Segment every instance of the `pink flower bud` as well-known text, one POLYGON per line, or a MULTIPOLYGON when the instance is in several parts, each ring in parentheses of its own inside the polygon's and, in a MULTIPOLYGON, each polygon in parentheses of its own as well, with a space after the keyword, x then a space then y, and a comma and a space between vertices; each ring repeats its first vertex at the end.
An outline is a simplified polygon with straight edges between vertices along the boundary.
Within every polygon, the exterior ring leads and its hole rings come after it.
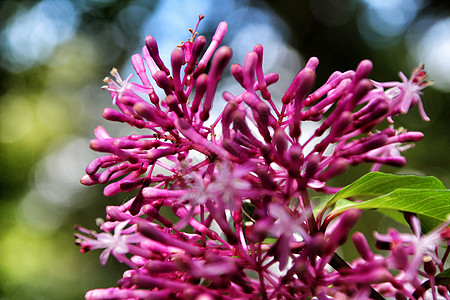
POLYGON ((99 183, 98 179, 100 175, 101 174, 89 174, 91 175, 86 174, 85 176, 84 174, 80 180, 80 183, 84 185, 88 186, 92 185, 97 184, 99 183))
POLYGON ((197 68, 194 72, 193 77, 196 78, 201 74, 206 67, 208 62, 212 56, 214 52, 222 41, 228 29, 228 24, 225 22, 221 22, 218 26, 210 44, 205 53, 199 62, 197 68))
POLYGON ((208 76, 208 84, 205 96, 205 100, 200 117, 202 121, 206 121, 209 117, 209 112, 212 106, 212 103, 216 89, 217 83, 220 79, 222 73, 229 61, 232 55, 232 50, 227 46, 223 46, 217 50, 217 51, 214 55, 213 60, 211 65, 211 69, 208 76))
POLYGON ((378 135, 373 135, 368 138, 368 140, 358 144, 342 152, 342 154, 346 156, 353 155, 361 154, 367 152, 385 145, 388 139, 386 135, 384 134, 376 134, 378 135))
POLYGON ((103 193, 105 196, 110 197, 115 195, 119 193, 120 192, 126 192, 130 190, 123 190, 121 187, 121 183, 119 182, 113 182, 115 183, 111 183, 104 188, 103 193))
POLYGON ((270 100, 271 96, 267 88, 267 85, 263 71, 262 65, 263 59, 263 46, 259 44, 258 44, 254 47, 253 51, 258 54, 257 55, 258 57, 256 67, 256 75, 259 89, 261 92, 261 96, 266 100, 270 100))
POLYGON ((372 261, 374 259, 374 255, 370 248, 364 235, 360 232, 355 232, 352 237, 353 241, 358 252, 364 260, 368 261, 372 261))
POLYGON ((181 81, 181 73, 180 75, 182 65, 185 63, 184 59, 184 55, 183 51, 177 48, 172 52, 171 56, 172 74, 174 89, 180 103, 185 103, 187 99, 184 93, 183 88, 181 81))
POLYGON ((196 87, 194 99, 192 102, 191 108, 191 112, 195 114, 198 110, 201 100, 203 96, 206 91, 208 84, 208 77, 206 74, 202 74, 197 78, 196 83, 196 87))
POLYGON ((242 161, 246 161, 248 158, 248 157, 243 147, 238 143, 232 140, 225 138, 222 143, 222 147, 226 150, 232 155, 238 158, 242 161))
POLYGON ((353 111, 356 106, 361 99, 366 95, 373 86, 371 82, 367 79, 362 79, 358 82, 356 84, 354 80, 351 84, 354 84, 353 94, 351 98, 346 102, 346 105, 344 109, 348 111, 353 111))
POLYGON ((99 183, 105 183, 110 180, 110 179, 114 174, 124 170, 127 172, 121 172, 120 174, 126 173, 127 174, 140 168, 141 166, 138 164, 131 164, 124 162, 125 163, 118 164, 111 167, 106 170, 102 173, 98 179, 99 183))
POLYGON ((198 36, 194 41, 192 48, 192 52, 187 63, 187 65, 185 69, 185 74, 190 74, 194 71, 195 65, 201 53, 205 47, 206 45, 206 38, 203 36, 198 36))
MULTIPOLYGON (((424 137, 424 135, 422 132, 418 132, 410 131, 411 132, 402 133, 397 136, 392 138, 394 140, 396 140, 401 143, 412 142, 417 142, 421 141, 424 137)), ((388 140, 391 141, 391 138, 388 140)))
POLYGON ((368 78, 367 77, 370 73, 372 71, 373 65, 371 61, 366 59, 366 60, 361 61, 358 66, 355 73, 354 79, 353 79, 355 83, 357 83, 364 78, 368 78))
POLYGON ((177 149, 173 148, 174 147, 170 147, 168 148, 160 148, 151 150, 147 152, 146 157, 148 160, 153 162, 162 157, 175 154, 177 153, 177 149))
POLYGON ((318 62, 317 58, 313 57, 308 62, 304 69, 301 70, 296 76, 286 91, 283 97, 282 98, 282 103, 285 104, 289 104, 294 98, 298 89, 300 88, 299 86, 304 79, 305 75, 304 71, 307 69, 313 72, 314 72, 315 68, 318 64, 318 62))
POLYGON ((125 122, 138 128, 144 128, 146 127, 146 123, 144 121, 133 118, 124 114, 118 112, 110 108, 105 108, 103 111, 102 116, 107 120, 120 122, 124 123, 125 122))
POLYGON ((195 246, 183 241, 177 239, 170 234, 161 231, 154 226, 151 225, 147 222, 142 221, 137 223, 138 227, 138 232, 147 237, 153 240, 161 243, 165 245, 171 246, 185 250, 188 253, 193 256, 202 256, 203 250, 199 247, 195 246))
POLYGON ((241 65, 237 64, 232 64, 230 69, 232 74, 236 80, 241 86, 245 88, 244 81, 244 73, 243 68, 241 65))
POLYGON ((324 251, 326 253, 331 253, 335 251, 338 247, 346 242, 349 233, 352 227, 358 222, 361 212, 355 209, 346 211, 344 214, 343 213, 337 223, 333 229, 329 234, 328 232, 329 238, 328 242, 326 245, 324 251))
POLYGON ((114 164, 120 161, 121 160, 120 157, 113 155, 106 155, 108 156, 104 156, 94 159, 91 163, 90 162, 86 168, 86 173, 90 175, 95 174, 102 165, 112 163, 114 164))
POLYGON ((349 165, 348 160, 340 157, 338 157, 328 165, 328 167, 324 172, 319 175, 319 180, 323 181, 327 181, 330 179, 340 175, 346 172, 348 168, 349 165))
POLYGON ((322 158, 318 155, 312 155, 307 161, 307 165, 305 169, 304 177, 308 179, 311 178, 313 178, 318 168, 318 165, 321 159, 322 158))
POLYGON ((158 221, 163 225, 168 228, 172 228, 173 224, 173 223, 162 216, 157 209, 155 209, 152 205, 148 204, 143 206, 142 207, 142 211, 147 215, 152 218, 156 219, 158 221))
POLYGON ((157 73, 156 71, 154 78, 158 86, 163 89, 167 96, 168 95, 172 94, 172 88, 166 73, 162 71, 158 71, 157 73))
POLYGON ((174 272, 178 270, 177 266, 173 263, 172 262, 164 261, 151 260, 146 263, 144 267, 150 272, 155 273, 169 273, 174 272))
POLYGON ((294 117, 292 127, 290 134, 292 138, 298 138, 301 133, 300 127, 301 115, 301 111, 303 107, 303 101, 307 95, 310 91, 315 81, 315 74, 313 70, 309 68, 305 68, 305 69, 301 71, 301 75, 299 76, 298 87, 296 91, 294 102, 295 108, 294 117))
POLYGON ((305 67, 306 68, 308 68, 314 71, 317 67, 319 63, 319 59, 316 57, 311 57, 307 62, 307 63, 305 67))
POLYGON ((125 191, 128 190, 133 190, 138 187, 142 186, 145 180, 145 178, 139 178, 137 179, 124 179, 120 181, 120 188, 125 191))
POLYGON ((366 132, 370 131, 374 126, 378 124, 377 120, 381 118, 384 119, 389 111, 389 105, 385 98, 378 98, 372 101, 362 109, 354 114, 355 121, 353 124, 353 128, 361 128, 361 131, 366 132))
POLYGON ((97 139, 110 139, 111 137, 102 126, 97 126, 94 131, 94 134, 97 139))
POLYGON ((148 50, 148 51, 156 65, 158 66, 161 71, 165 72, 166 76, 170 74, 170 72, 165 66, 159 55, 159 52, 157 44, 156 39, 150 35, 148 35, 145 40, 145 44, 148 50))
POLYGON ((138 54, 134 54, 131 58, 133 67, 141 80, 145 87, 148 87, 148 91, 150 99, 151 99, 152 103, 157 104, 159 100, 148 78, 142 56, 138 54))
POLYGON ((345 111, 340 116, 334 125, 333 124, 331 135, 336 138, 340 136, 345 133, 350 124, 352 124, 353 120, 353 116, 351 112, 345 111))
POLYGON ((95 139, 96 140, 91 140, 90 145, 91 149, 101 152, 108 152, 113 154, 123 159, 123 160, 127 160, 131 162, 132 163, 137 163, 139 160, 137 156, 131 153, 122 150, 118 148, 113 146, 112 144, 108 142, 103 140, 95 139))
POLYGON ((286 151, 287 147, 287 142, 288 138, 286 134, 282 128, 279 128, 275 130, 273 138, 273 141, 275 148, 280 156, 282 157, 286 151))
POLYGON ((155 108, 147 103, 143 102, 137 102, 133 107, 137 114, 150 121, 155 123, 165 130, 170 130, 174 129, 174 125, 172 120, 166 120, 160 117, 157 112, 155 108))
MULTIPOLYGON (((113 206, 107 206, 106 208, 106 212, 110 220, 117 221, 124 221, 131 220, 133 217, 129 214, 123 212, 118 209, 117 207, 113 206)), ((135 222, 130 221, 132 225, 135 222)), ((106 225, 106 222, 105 224, 102 225, 106 225)))
POLYGON ((170 109, 172 111, 176 113, 179 118, 183 117, 184 115, 179 106, 178 107, 179 103, 176 97, 172 95, 168 95, 165 100, 166 103, 170 109))

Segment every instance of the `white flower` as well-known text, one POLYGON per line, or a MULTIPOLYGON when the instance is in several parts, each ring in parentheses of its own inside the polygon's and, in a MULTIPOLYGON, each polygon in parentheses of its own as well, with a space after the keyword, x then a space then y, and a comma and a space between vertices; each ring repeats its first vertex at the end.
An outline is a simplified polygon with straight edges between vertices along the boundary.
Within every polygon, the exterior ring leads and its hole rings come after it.
POLYGON ((105 78, 104 81, 108 85, 102 87, 102 89, 112 92, 112 101, 113 105, 116 105, 117 99, 121 99, 126 93, 132 93, 132 91, 147 94, 152 92, 152 89, 146 87, 136 83, 129 82, 133 75, 134 74, 130 74, 124 81, 121 77, 116 68, 113 68, 110 73, 114 78, 114 80, 108 77, 105 78))
MULTIPOLYGON (((422 63, 422 65, 414 69, 409 79, 401 72, 398 74, 403 82, 386 82, 384 83, 372 82, 377 86, 382 88, 389 87, 391 88, 385 91, 386 95, 392 100, 390 104, 392 114, 404 114, 408 112, 410 108, 418 104, 420 113, 423 120, 428 121, 430 120, 424 111, 423 104, 420 97, 422 94, 421 90, 433 83, 432 81, 426 81, 427 76, 422 63)), ((391 116, 387 119, 392 122, 391 116)))
MULTIPOLYGON (((125 226, 129 223, 129 220, 123 222, 119 222, 116 226, 114 230, 114 235, 109 232, 95 233, 93 235, 95 239, 84 236, 79 234, 75 234, 76 237, 80 239, 78 242, 82 247, 83 251, 87 251, 97 249, 104 249, 100 255, 100 261, 102 265, 105 265, 111 253, 119 262, 127 262, 130 260, 124 255, 129 252, 129 244, 141 242, 144 238, 138 233, 124 234, 124 230, 125 226)), ((80 227, 79 230, 83 230, 80 227)))
POLYGON ((249 164, 235 166, 232 170, 231 165, 224 162, 216 165, 217 171, 215 175, 215 180, 207 186, 206 190, 208 194, 214 195, 216 200, 220 199, 226 208, 233 210, 236 208, 236 201, 241 202, 242 197, 248 194, 252 186, 247 180, 242 178, 252 170, 252 166, 249 164))

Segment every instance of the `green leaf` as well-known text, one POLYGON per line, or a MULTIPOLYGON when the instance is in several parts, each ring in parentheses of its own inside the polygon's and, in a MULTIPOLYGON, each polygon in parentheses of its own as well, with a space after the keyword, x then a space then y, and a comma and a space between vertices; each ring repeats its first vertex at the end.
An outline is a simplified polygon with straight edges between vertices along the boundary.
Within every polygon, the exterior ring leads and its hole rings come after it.
POLYGON ((265 244, 274 244, 276 243, 278 239, 276 238, 268 237, 264 239, 262 243, 265 244))
POLYGON ((358 199, 362 201, 362 197, 371 198, 381 196, 389 193, 398 189, 429 189, 442 190, 446 188, 441 181, 434 177, 427 177, 411 175, 397 175, 378 172, 372 172, 363 176, 351 184, 342 189, 330 199, 324 209, 326 209, 334 205, 339 199, 343 199, 351 197, 358 197, 358 199))
MULTIPOLYGON (((406 226, 408 226, 408 224, 405 219, 403 213, 399 211, 390 209, 379 209, 378 211, 384 215, 394 220, 400 224, 402 224, 406 226)), ((434 218, 433 220, 435 220, 434 218)))
MULTIPOLYGON (((438 285, 448 286, 450 283, 450 268, 447 268, 447 269, 440 273, 435 277, 435 284, 438 285)), ((431 285, 430 286, 431 288, 431 285)))
POLYGON ((322 209, 323 214, 328 208, 333 208, 331 213, 327 217, 328 220, 332 219, 338 215, 351 208, 366 209, 378 209, 383 213, 401 222, 400 214, 396 212, 404 211, 416 213, 421 221, 422 225, 422 231, 425 233, 431 230, 446 219, 447 214, 450 214, 450 200, 449 191, 436 177, 427 177, 411 175, 399 175, 387 174, 379 172, 373 172, 365 175, 342 189, 331 198, 322 209), (354 198, 350 200, 346 198, 354 198), (356 199, 357 202, 351 200, 356 199))
POLYGON ((397 189, 387 194, 362 202, 356 202, 340 199, 331 213, 327 218, 333 218, 338 215, 351 208, 362 209, 390 209, 415 213, 441 222, 445 221, 450 213, 450 190, 420 189, 397 189))
POLYGON ((339 199, 336 203, 334 208, 333 211, 334 212, 338 212, 350 207, 354 205, 355 203, 355 202, 350 200, 344 199, 339 199))
POLYGON ((443 271, 436 276, 436 278, 440 278, 444 279, 445 278, 450 279, 450 268, 447 268, 447 269, 443 271))
POLYGON ((311 203, 315 204, 314 205, 313 212, 314 216, 317 216, 318 214, 325 206, 330 200, 333 196, 334 195, 326 194, 325 195, 321 195, 313 196, 311 199, 311 203))

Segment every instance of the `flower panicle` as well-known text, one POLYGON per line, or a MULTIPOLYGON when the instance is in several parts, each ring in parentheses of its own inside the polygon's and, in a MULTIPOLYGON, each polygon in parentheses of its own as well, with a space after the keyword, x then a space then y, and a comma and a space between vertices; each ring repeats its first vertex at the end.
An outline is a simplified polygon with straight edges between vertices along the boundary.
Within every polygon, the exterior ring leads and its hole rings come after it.
MULTIPOLYGON (((353 71, 334 73, 324 85, 312 92, 318 59, 312 57, 295 78, 283 97, 281 109, 276 104, 266 88, 275 81, 266 80, 262 68, 262 46, 258 45, 247 56, 243 68, 237 64, 232 65, 232 72, 245 90, 239 95, 225 93, 224 97, 228 102, 223 112, 208 127, 203 124, 209 120, 218 81, 232 54, 231 49, 223 45, 214 55, 209 73, 194 77, 200 66, 192 69, 195 64, 189 63, 191 56, 186 60, 186 49, 182 47, 172 53, 172 74, 160 59, 157 45, 153 38, 147 38, 147 65, 157 86, 164 90, 165 98, 158 101, 140 54, 133 55, 133 64, 143 84, 129 83, 129 77, 124 82, 116 70, 111 71, 116 80, 107 80, 113 99, 120 111, 107 108, 102 114, 108 120, 125 123, 138 128, 151 130, 152 135, 122 137, 92 140, 90 147, 97 151, 107 152, 118 158, 117 163, 129 162, 113 169, 111 160, 96 165, 110 176, 89 172, 82 182, 86 184, 105 183, 106 178, 114 179, 125 174, 129 175, 117 182, 108 196, 121 191, 120 182, 136 181, 135 189, 141 186, 139 178, 146 174, 148 166, 167 156, 187 157, 191 151, 205 156, 210 160, 214 159, 238 162, 250 159, 259 164, 276 164, 289 173, 289 169, 301 176, 312 157, 319 157, 316 172, 308 172, 311 178, 301 178, 304 182, 311 181, 311 186, 325 186, 327 180, 336 173, 329 169, 337 161, 341 164, 355 165, 363 163, 375 163, 375 170, 384 164, 398 166, 404 165, 405 161, 394 148, 401 149, 404 143, 416 142, 421 139, 412 134, 402 134, 400 143, 395 141, 390 132, 370 133, 380 122, 397 114, 398 110, 393 108, 393 104, 401 95, 393 97, 391 91, 381 92, 378 83, 373 84, 365 78, 370 72, 372 65, 369 61, 364 61, 353 71), (319 123, 318 128, 304 143, 300 143, 301 124, 309 121, 319 123), (292 164, 292 156, 298 147, 304 148, 315 142, 313 150, 307 155, 301 154, 296 162, 292 164), (148 93, 150 101, 143 99, 138 93, 148 93), (220 131, 215 130, 219 122, 222 127, 220 131), (280 142, 286 145, 279 149, 280 142), (331 149, 332 154, 324 154, 331 149), (154 71, 156 65, 160 70, 154 71), (134 170, 140 165, 140 170, 134 170), (256 131, 249 126, 256 127, 256 131)), ((422 89, 426 77, 423 68, 419 68, 409 82, 422 89)), ((220 36, 213 40, 215 50, 225 31, 220 25, 216 34, 220 36)), ((199 60, 209 61, 207 50, 199 60)), ((272 173, 282 173, 271 168, 272 173)), ((165 181, 175 177, 165 176, 165 181)), ((194 39, 195 43, 201 36, 194 39)))
POLYGON ((197 34, 197 25, 189 39, 172 52, 169 65, 161 60, 156 39, 147 35, 142 53, 132 55, 132 64, 141 83, 131 82, 132 74, 123 80, 115 68, 105 83, 117 109, 108 108, 103 111, 103 118, 141 129, 140 133, 122 137, 111 137, 103 127, 97 127, 90 148, 106 154, 90 162, 80 182, 86 185, 107 184, 104 190, 106 196, 135 191, 135 196, 120 206, 108 205, 106 220, 98 234, 78 226, 77 241, 83 251, 104 249, 100 256, 101 263, 105 264, 110 254, 130 267, 115 288, 94 290, 85 294, 88 299, 130 298, 185 299, 200 295, 206 299, 303 299, 316 296, 322 299, 347 295, 379 297, 382 292, 412 296, 427 271, 421 269, 423 261, 428 259, 427 268, 442 266, 430 249, 450 239, 441 227, 439 239, 424 238, 433 245, 419 251, 420 243, 410 241, 407 249, 403 247, 409 238, 393 233, 388 236, 376 235, 379 242, 388 246, 391 256, 383 257, 372 253, 363 234, 354 234, 353 241, 361 257, 350 266, 340 261, 335 252, 348 238, 360 215, 359 211, 349 211, 330 224, 321 224, 326 209, 318 214, 308 196, 308 190, 333 194, 339 189, 328 185, 329 180, 346 172, 349 167, 365 163, 373 164, 373 172, 383 165, 403 166, 406 162, 401 153, 423 138, 423 133, 389 127, 375 131, 382 122, 421 104, 421 90, 429 84, 422 66, 415 70, 409 80, 401 73, 402 83, 380 83, 367 79, 373 67, 369 60, 364 60, 353 70, 333 73, 323 85, 316 83, 319 59, 313 56, 294 78, 281 99, 275 99, 270 91, 279 78, 275 73, 265 74, 262 67, 264 47, 258 44, 247 55, 242 65, 235 63, 230 66, 231 73, 243 91, 237 94, 223 92, 224 109, 216 115, 213 109, 218 84, 232 57, 232 49, 221 45, 228 27, 227 23, 221 22, 208 46, 205 37, 197 34), (312 132, 304 131, 304 123, 317 124, 312 132), (391 276, 391 270, 400 270, 404 276, 391 276), (394 247, 393 239, 398 237, 402 246, 394 247), (400 262, 402 252, 407 258, 400 262))

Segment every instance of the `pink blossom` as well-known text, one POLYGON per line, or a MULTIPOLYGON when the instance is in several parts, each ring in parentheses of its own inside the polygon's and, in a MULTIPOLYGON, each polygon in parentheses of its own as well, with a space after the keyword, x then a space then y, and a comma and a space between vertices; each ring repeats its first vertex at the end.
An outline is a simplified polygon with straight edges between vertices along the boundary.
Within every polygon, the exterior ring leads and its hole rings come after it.
MULTIPOLYGON (((386 91, 386 95, 391 99, 390 106, 392 115, 403 114, 407 113, 410 108, 418 104, 420 114, 423 120, 428 121, 430 120, 424 110, 422 101, 420 97, 422 94, 421 90, 434 83, 431 81, 426 81, 427 75, 424 70, 424 66, 423 64, 413 70, 410 78, 408 79, 402 72, 398 73, 403 82, 392 82, 380 83, 374 82, 376 86, 384 88, 391 88, 386 91)), ((393 122, 391 117, 388 119, 393 122)))
POLYGON ((100 261, 102 265, 105 265, 111 253, 119 262, 125 262, 130 265, 134 266, 134 264, 124 255, 130 252, 130 244, 140 243, 144 238, 138 233, 124 234, 124 229, 130 221, 124 221, 117 224, 114 230, 114 234, 107 232, 95 233, 86 231, 86 230, 80 227, 78 229, 83 232, 92 234, 94 238, 87 237, 80 234, 74 234, 79 239, 77 243, 81 245, 83 252, 98 249, 104 249, 100 255, 100 261))

